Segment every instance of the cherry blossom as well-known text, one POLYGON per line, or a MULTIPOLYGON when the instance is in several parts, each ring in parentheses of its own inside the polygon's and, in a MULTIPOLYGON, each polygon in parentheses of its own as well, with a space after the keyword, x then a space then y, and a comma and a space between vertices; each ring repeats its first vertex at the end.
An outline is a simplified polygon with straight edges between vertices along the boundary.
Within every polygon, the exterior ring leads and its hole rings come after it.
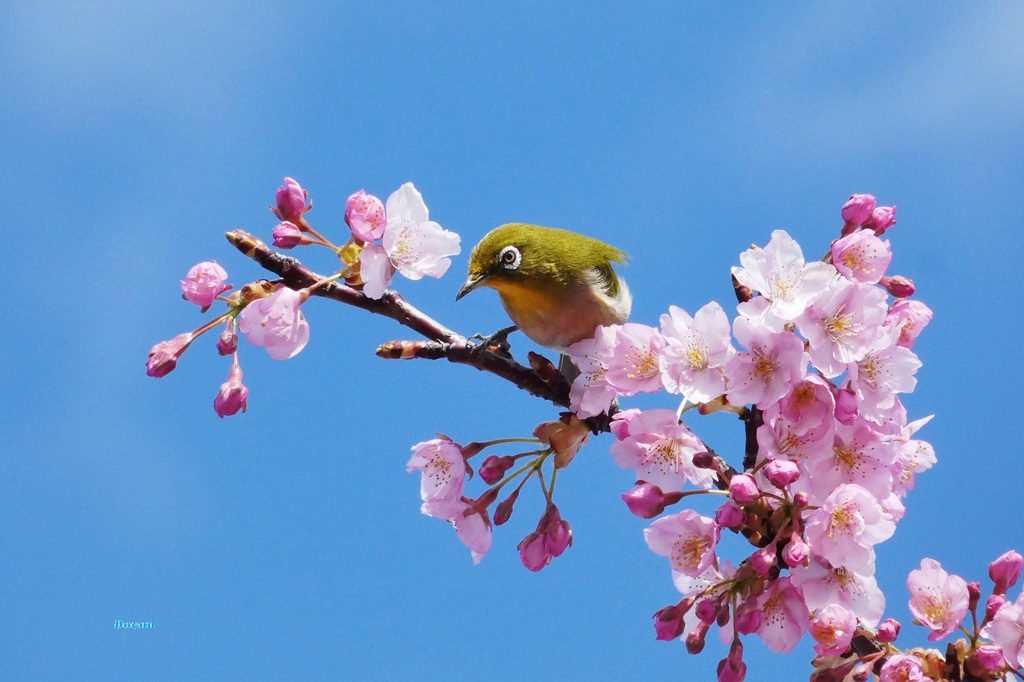
POLYGON ((669 557, 672 570, 693 577, 698 577, 711 565, 715 558, 715 548, 719 539, 719 529, 714 520, 703 516, 692 510, 687 509, 675 514, 663 517, 657 520, 644 531, 644 537, 650 549, 658 555, 669 557))
POLYGON ((229 277, 224 269, 214 261, 205 261, 197 264, 190 269, 185 279, 180 282, 183 298, 203 308, 209 307, 221 293, 232 287, 224 281, 229 277))
POLYGON ((732 274, 743 285, 757 291, 770 302, 773 314, 785 321, 793 320, 802 313, 812 299, 833 279, 839 275, 831 265, 819 262, 806 263, 800 246, 785 231, 775 230, 765 249, 751 248, 740 255, 741 267, 732 267, 732 274))
POLYGON ((895 530, 895 523, 891 516, 885 513, 875 497, 863 487, 853 484, 842 484, 828 496, 820 507, 809 514, 806 521, 806 532, 808 540, 815 552, 834 566, 844 566, 851 569, 861 568, 872 562, 874 557, 873 546, 891 537, 895 530))
POLYGON ((966 582, 958 576, 948 574, 936 560, 926 558, 921 560, 921 568, 910 572, 907 583, 911 596, 909 607, 915 618, 932 631, 928 636, 929 641, 938 641, 946 637, 959 627, 968 610, 969 596, 966 582))
POLYGON ((286 287, 281 287, 267 297, 249 303, 238 316, 238 328, 252 344, 264 348, 272 358, 279 360, 290 359, 300 352, 308 342, 310 334, 309 326, 299 308, 305 300, 303 294, 286 287))
POLYGON ((688 481, 701 488, 710 488, 716 477, 710 470, 697 468, 693 463, 694 454, 705 449, 695 435, 684 425, 679 423, 675 411, 664 409, 655 409, 643 412, 631 420, 628 437, 611 445, 611 453, 620 467, 635 469, 635 478, 658 486, 663 490, 675 490, 680 488, 688 481))
POLYGON ((712 302, 703 307, 692 317, 676 306, 669 306, 669 314, 663 314, 660 319, 661 330, 666 342, 659 361, 663 385, 670 393, 680 393, 689 401, 696 403, 706 402, 725 393, 726 384, 722 368, 736 352, 731 343, 730 326, 724 311, 718 303, 712 302))
POLYGON ((846 371, 846 366, 863 358, 875 339, 887 314, 885 292, 876 287, 859 284, 843 278, 832 281, 797 319, 800 332, 808 339, 810 360, 826 377, 834 377, 846 371))
POLYGON ((831 248, 832 263, 841 274, 848 279, 864 284, 877 284, 891 261, 891 245, 887 240, 883 241, 870 230, 859 230, 834 242, 831 248))
POLYGON ((756 403, 758 407, 765 408, 789 393, 793 385, 802 379, 806 373, 808 358, 802 341, 790 331, 776 332, 746 318, 740 317, 734 321, 734 334, 738 342, 750 350, 737 353, 725 366, 728 385, 727 397, 732 404, 756 403))
POLYGON ((459 446, 447 438, 436 438, 416 444, 412 448, 413 454, 407 464, 407 472, 421 471, 421 488, 422 510, 424 514, 444 519, 452 518, 457 510, 464 510, 462 499, 466 473, 465 461, 459 446))
POLYGON ((607 373, 615 337, 616 325, 596 328, 594 338, 582 340, 568 347, 565 352, 581 372, 574 380, 570 392, 570 408, 581 419, 596 416, 608 410, 616 396, 615 389, 611 387, 607 381, 607 373))
POLYGON ((766 590, 757 600, 757 605, 761 615, 757 633, 768 647, 775 652, 787 653, 794 648, 808 628, 810 619, 807 606, 798 587, 794 585, 789 577, 782 577, 771 582, 766 590))
POLYGON ((830 604, 815 611, 809 625, 809 631, 816 644, 813 648, 817 654, 823 656, 838 656, 842 654, 849 648, 857 626, 857 620, 855 614, 838 604, 830 604))
POLYGON ((665 340, 657 329, 636 323, 626 323, 615 328, 615 340, 608 357, 608 369, 605 378, 607 382, 619 396, 631 396, 642 392, 651 393, 660 391, 662 387, 659 363, 659 356, 665 345, 665 340))

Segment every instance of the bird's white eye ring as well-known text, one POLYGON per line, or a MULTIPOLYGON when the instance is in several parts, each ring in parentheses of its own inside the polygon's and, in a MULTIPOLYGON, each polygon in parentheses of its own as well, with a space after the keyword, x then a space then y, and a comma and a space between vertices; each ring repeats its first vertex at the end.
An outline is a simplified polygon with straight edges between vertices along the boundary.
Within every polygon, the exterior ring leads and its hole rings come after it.
POLYGON ((519 266, 521 262, 521 253, 514 245, 508 245, 501 250, 498 257, 499 263, 505 268, 511 270, 516 270, 519 266))

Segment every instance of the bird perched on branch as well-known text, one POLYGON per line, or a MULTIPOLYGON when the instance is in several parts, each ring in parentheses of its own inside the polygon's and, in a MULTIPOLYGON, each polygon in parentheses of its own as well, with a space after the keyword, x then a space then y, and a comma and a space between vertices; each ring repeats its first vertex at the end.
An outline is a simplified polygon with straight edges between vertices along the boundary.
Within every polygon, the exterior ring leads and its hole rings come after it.
POLYGON ((470 259, 468 277, 456 296, 456 301, 482 285, 496 290, 505 309, 515 326, 492 336, 501 338, 517 328, 539 345, 560 352, 577 341, 593 337, 597 325, 622 324, 628 318, 632 300, 628 288, 612 267, 613 263, 624 264, 627 257, 621 250, 595 239, 566 230, 516 223, 496 227, 474 247, 470 259))

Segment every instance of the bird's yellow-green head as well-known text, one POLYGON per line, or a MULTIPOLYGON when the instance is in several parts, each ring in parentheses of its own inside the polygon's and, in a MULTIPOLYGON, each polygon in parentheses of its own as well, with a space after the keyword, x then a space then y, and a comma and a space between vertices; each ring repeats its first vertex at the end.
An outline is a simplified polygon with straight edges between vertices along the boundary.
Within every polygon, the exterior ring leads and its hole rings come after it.
POLYGON ((613 263, 625 264, 626 254, 614 247, 592 238, 565 230, 517 223, 501 225, 488 233, 472 251, 467 279, 457 294, 457 300, 482 285, 498 291, 503 305, 514 323, 529 337, 548 348, 561 348, 592 335, 596 326, 623 322, 628 316, 631 300, 627 289, 612 267, 613 263))

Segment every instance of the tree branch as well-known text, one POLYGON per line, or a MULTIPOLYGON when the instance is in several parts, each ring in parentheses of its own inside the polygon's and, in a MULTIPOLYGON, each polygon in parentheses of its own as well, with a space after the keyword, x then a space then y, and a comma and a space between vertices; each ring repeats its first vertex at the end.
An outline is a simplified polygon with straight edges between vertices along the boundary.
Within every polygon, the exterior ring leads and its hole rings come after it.
MULTIPOLYGON (((564 408, 569 406, 568 385, 564 382, 547 382, 532 369, 518 363, 510 357, 470 343, 467 338, 449 329, 412 305, 396 292, 387 289, 380 299, 372 299, 357 290, 337 282, 331 282, 317 287, 310 294, 349 305, 390 318, 420 334, 433 343, 423 345, 411 355, 403 356, 401 348, 395 356, 395 347, 410 343, 406 348, 414 348, 417 342, 391 342, 380 347, 377 352, 379 356, 392 358, 415 357, 438 359, 444 358, 454 363, 467 365, 495 375, 540 398, 564 408)), ((325 278, 295 259, 271 250, 264 242, 241 229, 226 233, 227 240, 242 253, 281 278, 286 286, 296 290, 310 287, 325 278)))

